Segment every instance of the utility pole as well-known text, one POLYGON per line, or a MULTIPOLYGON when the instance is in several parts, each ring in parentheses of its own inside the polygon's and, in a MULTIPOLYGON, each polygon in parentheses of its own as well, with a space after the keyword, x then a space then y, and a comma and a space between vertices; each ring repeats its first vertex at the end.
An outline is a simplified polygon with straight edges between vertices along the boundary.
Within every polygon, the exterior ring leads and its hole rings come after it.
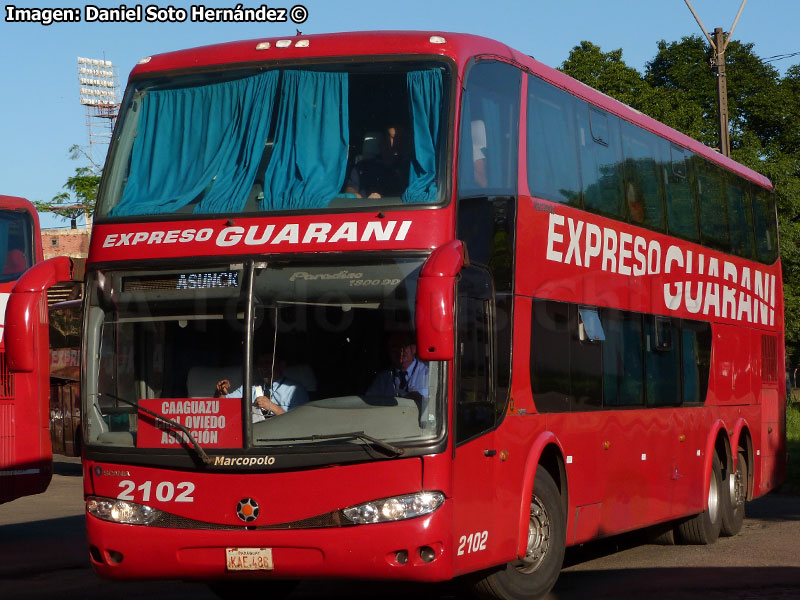
POLYGON ((720 150, 723 155, 729 157, 730 153, 729 121, 727 95, 727 89, 725 67, 725 50, 728 44, 724 39, 724 32, 720 27, 714 29, 714 48, 716 52, 715 62, 716 70, 718 99, 719 131, 720 150))
POLYGON ((728 109, 725 61, 725 51, 730 41, 745 4, 746 0, 742 1, 730 31, 726 37, 722 28, 715 28, 713 39, 709 34, 693 8, 689 0, 685 0, 686 3, 715 53, 713 65, 717 79, 719 127, 720 152, 725 156, 730 156, 729 118, 728 109))

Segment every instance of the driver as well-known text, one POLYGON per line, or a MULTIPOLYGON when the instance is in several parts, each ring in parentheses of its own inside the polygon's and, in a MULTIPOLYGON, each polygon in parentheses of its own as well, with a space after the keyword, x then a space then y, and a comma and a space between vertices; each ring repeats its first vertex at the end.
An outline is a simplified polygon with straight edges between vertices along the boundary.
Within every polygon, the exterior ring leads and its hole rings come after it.
POLYGON ((416 345, 411 333, 398 333, 391 334, 386 342, 391 365, 389 369, 379 372, 366 392, 366 395, 380 395, 410 398, 419 402, 428 397, 428 365, 416 358, 416 345))

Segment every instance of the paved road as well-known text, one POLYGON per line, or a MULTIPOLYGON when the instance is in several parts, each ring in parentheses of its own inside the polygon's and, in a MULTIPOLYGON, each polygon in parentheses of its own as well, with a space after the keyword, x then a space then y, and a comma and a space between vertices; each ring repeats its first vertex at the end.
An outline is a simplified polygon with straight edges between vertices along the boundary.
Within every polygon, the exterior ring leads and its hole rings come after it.
MULTIPOLYGON (((661 546, 645 543, 639 535, 624 536, 568 550, 565 568, 549 600, 640 598, 668 598, 672 600, 764 599, 785 600, 800 598, 800 496, 773 494, 748 504, 748 516, 741 534, 706 547, 661 546)), ((0 506, 0 600, 58 597, 109 600, 119 598, 208 600, 216 597, 203 585, 176 581, 122 583, 99 580, 87 564, 88 551, 84 533, 81 469, 76 459, 57 459, 54 480, 46 493, 0 506)), ((465 595, 459 585, 452 583, 432 585, 349 582, 304 582, 292 597, 298 600, 343 598, 356 599, 460 598, 465 595)))

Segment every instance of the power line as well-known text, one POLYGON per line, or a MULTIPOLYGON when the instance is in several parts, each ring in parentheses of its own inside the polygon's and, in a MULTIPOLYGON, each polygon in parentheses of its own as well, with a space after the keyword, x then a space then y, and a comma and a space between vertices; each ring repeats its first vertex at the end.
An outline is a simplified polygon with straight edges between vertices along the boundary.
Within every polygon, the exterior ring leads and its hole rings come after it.
POLYGON ((762 62, 773 62, 800 55, 800 51, 797 52, 780 54, 772 56, 762 59, 762 62))

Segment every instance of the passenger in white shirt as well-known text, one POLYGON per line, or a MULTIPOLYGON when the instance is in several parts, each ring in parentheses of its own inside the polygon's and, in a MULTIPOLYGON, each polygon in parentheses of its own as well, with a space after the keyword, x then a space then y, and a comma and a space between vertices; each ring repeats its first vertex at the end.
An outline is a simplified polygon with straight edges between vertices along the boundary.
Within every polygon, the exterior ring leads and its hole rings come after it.
MULTIPOLYGON (((302 385, 286 377, 282 373, 283 361, 275 360, 271 351, 267 351, 257 355, 252 384, 252 419, 254 423, 264 420, 268 417, 280 415, 299 406, 308 402, 308 394, 302 385)), ((230 391, 230 381, 226 379, 217 383, 215 396, 242 397, 242 386, 230 391)))

